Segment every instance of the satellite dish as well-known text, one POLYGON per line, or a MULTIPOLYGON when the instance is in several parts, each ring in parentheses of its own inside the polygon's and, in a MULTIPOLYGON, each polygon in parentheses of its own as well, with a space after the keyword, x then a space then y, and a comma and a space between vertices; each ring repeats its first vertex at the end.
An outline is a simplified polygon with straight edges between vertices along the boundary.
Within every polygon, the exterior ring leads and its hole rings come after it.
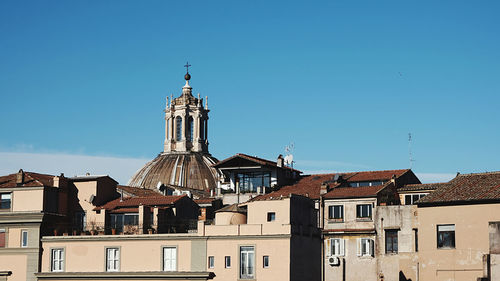
POLYGON ((293 161, 293 155, 291 154, 286 156, 285 156, 284 160, 286 165, 291 165, 293 161))
POLYGON ((157 185, 157 189, 160 190, 162 185, 163 185, 161 181, 159 181, 157 185))
POLYGON ((92 194, 89 199, 89 202, 92 203, 93 203, 94 199, 95 199, 95 195, 92 194))

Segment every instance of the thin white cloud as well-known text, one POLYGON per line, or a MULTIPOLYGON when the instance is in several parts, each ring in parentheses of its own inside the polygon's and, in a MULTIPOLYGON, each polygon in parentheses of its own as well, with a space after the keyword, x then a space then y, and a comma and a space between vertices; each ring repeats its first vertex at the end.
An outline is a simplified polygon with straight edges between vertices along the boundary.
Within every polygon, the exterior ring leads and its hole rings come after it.
POLYGON ((122 184, 126 184, 131 176, 148 161, 148 159, 132 158, 109 157, 103 156, 94 156, 63 154, 33 153, 17 152, 0 152, 0 175, 5 175, 17 172, 21 168, 26 171, 36 172, 57 175, 64 173, 67 177, 89 173, 99 175, 108 175, 122 184))
POLYGON ((297 166, 308 168, 318 168, 322 170, 327 169, 328 169, 336 167, 336 169, 347 167, 351 168, 366 169, 370 169, 370 166, 362 164, 358 164, 354 163, 338 161, 326 161, 306 160, 302 160, 298 159, 300 160, 296 160, 297 166))
POLYGON ((456 174, 450 173, 415 173, 422 183, 432 183, 443 182, 447 182, 452 179, 456 176, 456 174))

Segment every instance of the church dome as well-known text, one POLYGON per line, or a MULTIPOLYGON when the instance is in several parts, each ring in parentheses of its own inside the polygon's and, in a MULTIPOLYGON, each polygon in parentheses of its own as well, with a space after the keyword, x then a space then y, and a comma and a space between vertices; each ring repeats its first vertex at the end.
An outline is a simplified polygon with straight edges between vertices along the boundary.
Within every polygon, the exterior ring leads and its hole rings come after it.
POLYGON ((208 154, 192 152, 193 153, 162 153, 139 170, 130 180, 128 185, 138 187, 153 189, 157 187, 159 182, 165 185, 177 186, 206 191, 213 190, 217 187, 217 170, 211 166, 219 161, 208 154))
MULTIPOLYGON (((189 84, 190 75, 187 73, 185 77, 186 83, 182 89, 182 94, 176 98, 167 98, 165 110, 165 128, 164 151, 151 161, 145 164, 130 180, 128 185, 141 188, 156 189, 159 183, 169 186, 207 191, 216 189, 219 175, 218 170, 211 166, 219 161, 210 155, 208 148, 208 116, 209 110, 206 98, 204 103, 199 94, 197 98, 192 95, 192 88, 189 84)), ((186 63, 186 67, 191 66, 186 63)))

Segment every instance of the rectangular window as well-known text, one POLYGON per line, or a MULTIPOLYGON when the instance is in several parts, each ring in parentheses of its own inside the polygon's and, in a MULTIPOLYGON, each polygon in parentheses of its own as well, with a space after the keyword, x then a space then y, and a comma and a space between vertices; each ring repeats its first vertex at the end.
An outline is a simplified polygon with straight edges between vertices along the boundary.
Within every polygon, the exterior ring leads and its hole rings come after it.
POLYGON ((231 266, 231 257, 229 256, 225 256, 225 268, 230 268, 231 266))
POLYGON ((275 221, 276 216, 275 212, 268 212, 267 215, 267 220, 268 222, 275 221))
POLYGON ((455 248, 455 226, 454 224, 451 224, 447 225, 437 225, 437 248, 455 248))
POLYGON ((177 261, 176 263, 177 255, 177 248, 175 247, 164 247, 163 250, 163 255, 164 263, 163 270, 166 271, 176 271, 177 269, 177 261))
POLYGON ((0 209, 10 209, 11 207, 11 193, 0 193, 0 209))
POLYGON ((343 219, 343 205, 332 205, 334 206, 329 206, 329 219, 333 219, 335 220, 342 221, 343 219))
POLYGON ((418 229, 414 229, 415 241, 415 252, 418 252, 418 229))
POLYGON ((51 266, 51 270, 54 272, 60 272, 64 271, 64 249, 60 248, 56 249, 52 249, 51 254, 51 260, 52 258, 51 266))
POLYGON ((360 256, 372 256, 373 258, 374 248, 374 240, 373 240, 369 238, 358 238, 358 248, 357 255, 360 256))
POLYGON ((78 212, 76 213, 75 214, 74 223, 76 230, 80 231, 84 231, 86 227, 86 213, 84 212, 78 212))
POLYGON ((240 279, 254 279, 255 259, 255 250, 253 246, 241 246, 240 249, 240 279))
POLYGON ((386 253, 398 253, 398 231, 396 230, 386 230, 385 233, 386 253))
POLYGON ((356 214, 357 218, 366 219, 371 219, 372 213, 372 204, 360 204, 362 205, 357 205, 357 210, 356 214))
POLYGON ((21 235, 21 247, 28 247, 28 231, 26 230, 22 230, 21 235))
POLYGON ((244 193, 247 192, 257 192, 257 187, 271 187, 271 172, 248 172, 246 173, 239 173, 235 176, 239 179, 240 192, 244 193))
POLYGON ((5 229, 0 229, 0 248, 2 248, 6 246, 6 233, 5 229))
POLYGON ((405 195, 405 205, 413 205, 420 199, 426 196, 428 194, 426 193, 422 194, 411 194, 405 195))
POLYGON ((263 256, 263 268, 268 268, 269 266, 269 256, 263 256))
POLYGON ((344 251, 345 243, 344 239, 338 238, 332 238, 331 241, 331 250, 330 252, 332 256, 344 256, 344 251))
POLYGON ((120 257, 119 248, 107 248, 106 251, 106 271, 119 271, 119 261, 120 257))
POLYGON ((209 256, 208 259, 208 268, 214 268, 214 256, 209 256))

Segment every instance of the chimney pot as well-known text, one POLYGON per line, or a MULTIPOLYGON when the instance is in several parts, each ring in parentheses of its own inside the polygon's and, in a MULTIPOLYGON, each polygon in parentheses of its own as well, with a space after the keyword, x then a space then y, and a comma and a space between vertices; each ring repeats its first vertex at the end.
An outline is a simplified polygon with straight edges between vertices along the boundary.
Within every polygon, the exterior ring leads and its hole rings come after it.
POLYGON ((24 183, 24 179, 25 175, 23 170, 21 169, 20 169, 17 174, 16 179, 16 185, 22 185, 24 183))

